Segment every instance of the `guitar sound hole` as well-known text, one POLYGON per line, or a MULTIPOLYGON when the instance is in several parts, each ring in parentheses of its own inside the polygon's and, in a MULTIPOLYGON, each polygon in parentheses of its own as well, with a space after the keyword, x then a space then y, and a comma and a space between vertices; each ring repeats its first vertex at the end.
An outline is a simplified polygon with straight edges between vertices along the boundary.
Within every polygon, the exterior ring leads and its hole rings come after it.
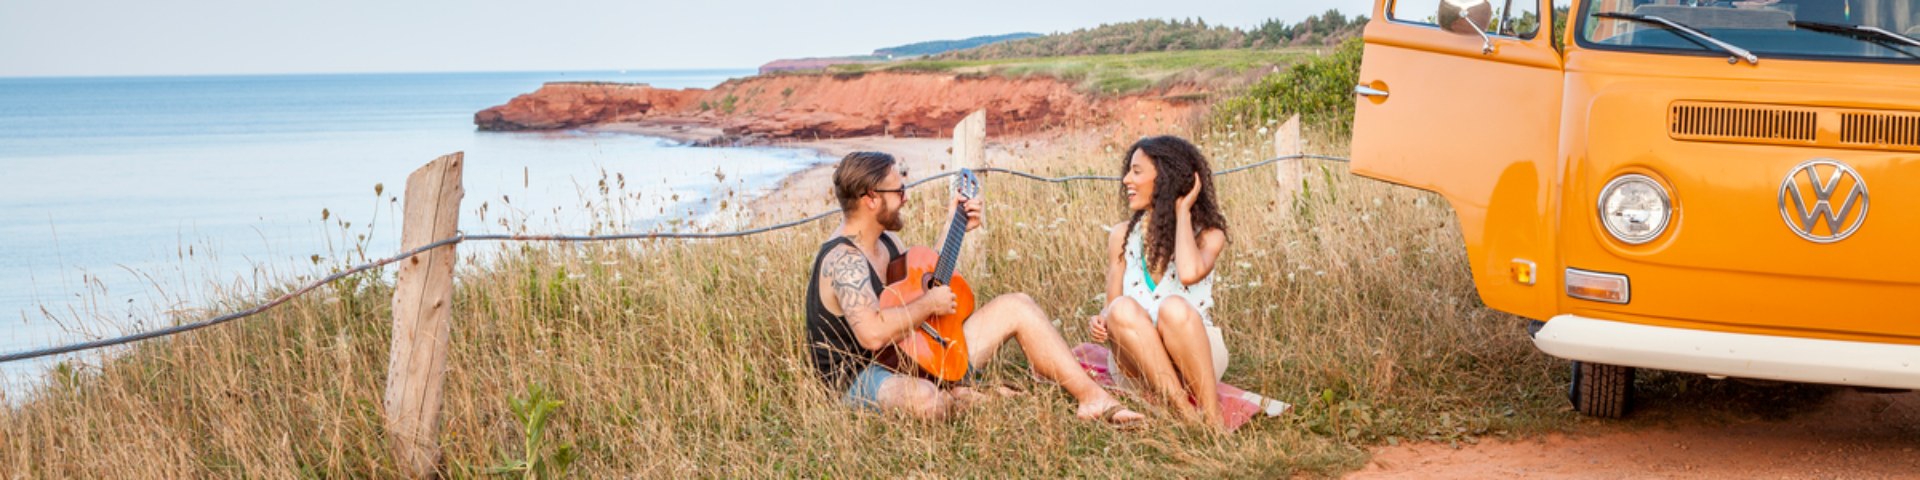
POLYGON ((923 289, 930 289, 937 286, 931 273, 924 273, 921 280, 923 289))

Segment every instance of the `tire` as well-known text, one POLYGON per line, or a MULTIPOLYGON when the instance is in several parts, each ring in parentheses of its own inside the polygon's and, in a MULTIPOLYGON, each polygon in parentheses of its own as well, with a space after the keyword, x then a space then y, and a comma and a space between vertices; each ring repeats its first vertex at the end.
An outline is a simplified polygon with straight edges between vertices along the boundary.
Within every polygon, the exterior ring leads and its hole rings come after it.
POLYGON ((1630 409, 1635 369, 1630 367, 1574 361, 1572 365, 1572 380, 1569 390, 1569 398, 1575 410, 1587 416, 1614 419, 1623 417, 1630 409))

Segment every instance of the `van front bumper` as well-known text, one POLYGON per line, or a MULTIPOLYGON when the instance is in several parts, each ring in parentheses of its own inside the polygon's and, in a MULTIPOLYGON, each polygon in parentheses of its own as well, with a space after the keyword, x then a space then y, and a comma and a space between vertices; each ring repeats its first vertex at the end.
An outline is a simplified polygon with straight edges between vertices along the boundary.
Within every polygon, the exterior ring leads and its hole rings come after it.
POLYGON ((1920 390, 1920 346, 1746 334, 1653 326, 1559 314, 1534 333, 1534 343, 1541 351, 1559 358, 1587 362, 1734 377, 1812 383, 1920 390))

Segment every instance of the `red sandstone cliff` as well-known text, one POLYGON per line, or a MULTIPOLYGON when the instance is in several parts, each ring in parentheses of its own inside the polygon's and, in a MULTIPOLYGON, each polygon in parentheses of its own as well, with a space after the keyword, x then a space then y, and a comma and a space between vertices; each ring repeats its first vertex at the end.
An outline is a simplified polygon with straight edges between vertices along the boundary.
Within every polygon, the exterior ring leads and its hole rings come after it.
POLYGON ((544 85, 535 92, 518 96, 504 105, 489 108, 475 114, 474 121, 481 130, 543 130, 565 128, 642 117, 657 112, 679 112, 691 106, 704 91, 699 89, 674 90, 653 88, 647 85, 594 82, 552 82, 544 85))
POLYGON ((831 138, 874 135, 917 136, 944 136, 954 123, 974 110, 987 110, 990 135, 1031 133, 1057 127, 1097 126, 1116 122, 1136 123, 1138 118, 1155 117, 1157 122, 1180 122, 1190 117, 1195 106, 1183 99, 1194 98, 1198 88, 1179 86, 1126 96, 1096 96, 1080 92, 1068 83, 1048 77, 1007 78, 998 76, 884 72, 880 73, 829 75, 770 75, 731 80, 710 90, 663 90, 639 87, 618 95, 558 83, 475 115, 482 130, 550 129, 613 121, 661 121, 702 123, 720 127, 731 136, 780 138, 831 138))

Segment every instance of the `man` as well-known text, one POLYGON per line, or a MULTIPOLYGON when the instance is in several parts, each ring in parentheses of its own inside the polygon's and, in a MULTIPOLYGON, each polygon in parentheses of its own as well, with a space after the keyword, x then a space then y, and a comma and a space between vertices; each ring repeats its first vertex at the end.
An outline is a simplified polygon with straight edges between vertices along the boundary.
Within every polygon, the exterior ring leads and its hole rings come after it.
MULTIPOLYGON (((929 380, 893 370, 876 360, 930 317, 955 312, 955 294, 946 286, 931 288, 921 297, 901 307, 879 309, 879 295, 886 285, 881 271, 906 248, 893 232, 902 228, 900 210, 906 205, 905 174, 891 155, 875 152, 855 152, 844 157, 834 172, 834 192, 843 209, 843 222, 820 248, 806 295, 806 326, 810 353, 818 375, 843 402, 859 407, 932 419, 943 418, 980 394, 961 388, 946 390, 929 380)), ((1082 370, 1046 313, 1028 296, 1017 293, 996 297, 978 309, 963 325, 971 367, 980 370, 1006 340, 1017 339, 1037 374, 1063 386, 1078 402, 1075 415, 1084 419, 1099 419, 1122 426, 1142 422, 1145 416, 1125 408, 1082 370)), ((950 207, 966 209, 968 232, 980 226, 981 202, 977 199, 961 202, 956 196, 950 207)))

